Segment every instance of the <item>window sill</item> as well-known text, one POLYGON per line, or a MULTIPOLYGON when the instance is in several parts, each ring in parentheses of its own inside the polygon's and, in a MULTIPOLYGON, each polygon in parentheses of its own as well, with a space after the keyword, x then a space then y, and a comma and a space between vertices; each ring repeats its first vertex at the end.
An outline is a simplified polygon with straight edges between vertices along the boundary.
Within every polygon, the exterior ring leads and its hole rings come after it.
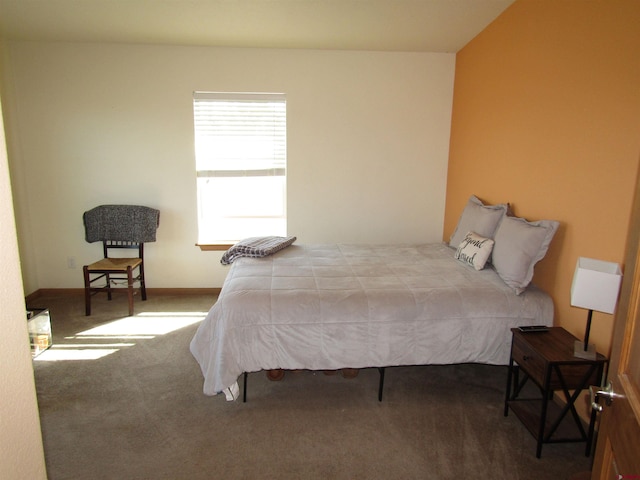
POLYGON ((196 244, 201 250, 202 251, 226 251, 234 244, 230 243, 228 244, 196 244))

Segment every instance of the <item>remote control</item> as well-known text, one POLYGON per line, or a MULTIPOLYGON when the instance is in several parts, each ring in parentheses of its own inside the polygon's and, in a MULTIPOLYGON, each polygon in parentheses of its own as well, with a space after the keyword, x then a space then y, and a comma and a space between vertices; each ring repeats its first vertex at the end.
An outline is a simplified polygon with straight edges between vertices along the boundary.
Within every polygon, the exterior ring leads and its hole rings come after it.
POLYGON ((519 330, 524 333, 546 332, 550 329, 548 327, 544 325, 532 325, 530 326, 522 326, 518 327, 519 330))

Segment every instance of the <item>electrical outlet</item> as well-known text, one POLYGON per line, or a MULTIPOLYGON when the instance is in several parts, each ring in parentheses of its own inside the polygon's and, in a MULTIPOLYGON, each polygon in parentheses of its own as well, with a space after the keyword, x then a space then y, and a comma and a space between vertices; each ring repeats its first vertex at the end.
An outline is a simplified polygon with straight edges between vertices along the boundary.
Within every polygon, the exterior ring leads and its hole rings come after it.
POLYGON ((72 256, 71 256, 67 258, 67 267, 70 269, 76 269, 76 258, 72 256))

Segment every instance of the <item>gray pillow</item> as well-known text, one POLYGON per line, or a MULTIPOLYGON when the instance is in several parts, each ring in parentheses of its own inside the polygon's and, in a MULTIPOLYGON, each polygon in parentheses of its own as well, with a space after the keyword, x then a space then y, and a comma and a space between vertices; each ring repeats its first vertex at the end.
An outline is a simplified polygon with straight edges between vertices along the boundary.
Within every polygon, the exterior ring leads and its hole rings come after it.
POLYGON ((492 262, 495 269, 504 282, 515 290, 516 294, 521 294, 530 283, 534 273, 534 267, 537 262, 543 259, 559 225, 557 221, 544 220, 533 222, 529 222, 522 218, 505 216, 497 229, 494 239, 495 243, 492 254, 492 262))
POLYGON ((473 194, 469 199, 459 219, 457 226, 452 235, 449 242, 449 246, 457 249, 460 244, 465 238, 468 232, 474 232, 480 236, 493 239, 496 230, 500 222, 505 215, 508 209, 508 204, 490 205, 484 205, 483 202, 473 194))

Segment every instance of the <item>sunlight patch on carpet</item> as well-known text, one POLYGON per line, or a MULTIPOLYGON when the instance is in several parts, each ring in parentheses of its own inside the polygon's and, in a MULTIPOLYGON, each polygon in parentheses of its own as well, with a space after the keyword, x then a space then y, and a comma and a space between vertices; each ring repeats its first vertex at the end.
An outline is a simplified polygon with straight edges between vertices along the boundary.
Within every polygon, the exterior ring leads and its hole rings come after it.
POLYGON ((71 345, 54 345, 47 350, 43 352, 33 360, 40 362, 43 361, 61 361, 96 360, 107 356, 121 350, 118 348, 74 348, 77 346, 71 345))
POLYGON ((185 327, 201 322, 206 317, 206 312, 145 312, 134 316, 121 318, 77 333, 71 336, 64 337, 64 343, 56 342, 47 350, 35 357, 34 361, 93 360, 103 358, 120 350, 136 346, 135 341, 151 339, 174 332, 185 327), (130 342, 105 343, 111 339, 121 339, 130 342))
POLYGON ((76 338, 96 337, 105 338, 127 338, 133 336, 147 338, 154 338, 155 336, 167 334, 196 323, 202 321, 206 315, 206 312, 145 312, 132 317, 126 317, 77 333, 76 338))

